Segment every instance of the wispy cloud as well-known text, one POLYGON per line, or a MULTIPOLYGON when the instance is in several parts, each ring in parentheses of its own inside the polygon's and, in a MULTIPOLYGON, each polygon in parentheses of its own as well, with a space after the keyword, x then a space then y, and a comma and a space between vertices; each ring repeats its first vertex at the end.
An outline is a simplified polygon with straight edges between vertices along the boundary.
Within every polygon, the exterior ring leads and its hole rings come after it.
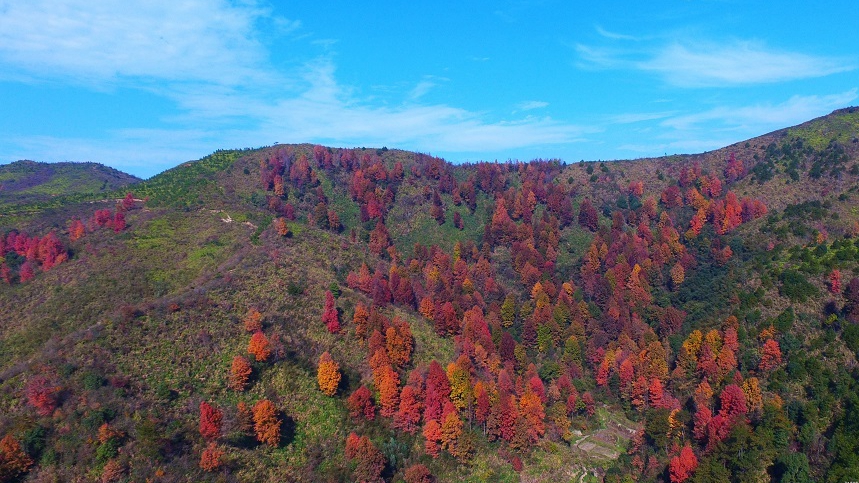
POLYGON ((845 92, 829 95, 794 96, 786 101, 776 104, 759 104, 748 106, 720 106, 703 112, 673 117, 662 122, 663 127, 684 131, 703 128, 718 130, 775 129, 806 121, 847 105, 857 98, 857 88, 845 92))
POLYGON ((676 114, 676 111, 666 111, 664 112, 640 113, 626 113, 610 117, 609 122, 615 124, 629 124, 662 119, 670 116, 676 114))
POLYGON ((7 66, 7 75, 27 75, 39 78, 72 78, 81 82, 99 84, 124 78, 155 80, 207 82, 228 85, 267 81, 271 72, 260 67, 267 61, 267 52, 255 34, 257 24, 264 19, 276 25, 281 32, 299 29, 300 23, 270 16, 270 11, 249 3, 235 4, 223 0, 205 1, 164 0, 147 2, 116 2, 109 0, 90 0, 85 5, 72 0, 31 0, 26 2, 3 1, 0 19, 0 61, 7 66))
MULTIPOLYGON (((561 122, 548 117, 519 116, 505 119, 498 113, 472 111, 444 104, 422 102, 425 95, 446 78, 427 76, 397 99, 377 100, 337 81, 333 49, 337 40, 315 38, 309 32, 296 35, 304 29, 300 21, 271 17, 271 11, 253 2, 232 2, 225 0, 161 0, 135 3, 92 0, 84 4, 70 0, 36 0, 17 2, 0 1, 0 69, 20 80, 72 82, 83 88, 99 89, 120 83, 125 88, 143 89, 172 100, 178 109, 157 128, 94 133, 92 139, 63 139, 47 135, 3 140, 3 155, 55 160, 58 152, 66 159, 93 160, 119 166, 137 166, 146 159, 157 159, 164 168, 187 159, 195 149, 197 157, 218 147, 263 145, 275 142, 321 142, 342 146, 388 145, 433 152, 476 152, 575 142, 594 129, 561 122), (303 40, 303 45, 313 45, 318 52, 299 52, 287 67, 272 61, 266 42, 258 37, 261 25, 303 40), (39 26, 26 29, 22 25, 39 26)), ((535 109, 546 105, 535 100, 527 108, 535 109)))
MULTIPOLYGON (((587 69, 623 69, 650 72, 661 76, 667 83, 681 87, 705 87, 762 84, 820 77, 853 70, 857 68, 851 60, 777 50, 755 41, 735 41, 725 44, 710 42, 673 42, 656 46, 648 45, 597 46, 578 44, 574 47, 579 57, 578 66, 587 69)), ((603 36, 615 40, 624 38, 602 34, 603 36)))
POLYGON ((825 76, 854 69, 855 67, 840 59, 813 56, 794 52, 782 52, 766 48, 762 43, 744 41, 722 46, 711 44, 688 45, 672 44, 661 49, 652 58, 635 64, 640 69, 661 74, 667 82, 686 87, 715 86, 770 83, 825 76))
POLYGON ((527 101, 520 103, 516 106, 518 110, 522 110, 525 111, 530 110, 541 109, 547 107, 550 103, 543 101, 527 101))
POLYGON ((656 134, 644 142, 622 144, 617 149, 638 153, 656 154, 695 153, 720 148, 743 140, 806 121, 845 106, 859 98, 859 91, 855 88, 844 92, 828 95, 793 96, 781 103, 761 103, 750 105, 720 106, 695 113, 673 114, 654 125, 656 134))
POLYGON ((449 81, 448 78, 437 76, 427 75, 411 89, 408 95, 409 99, 413 101, 417 101, 442 83, 449 81))
POLYGON ((616 40, 637 40, 637 37, 629 35, 613 32, 606 30, 600 26, 598 24, 595 28, 598 34, 606 38, 616 40))

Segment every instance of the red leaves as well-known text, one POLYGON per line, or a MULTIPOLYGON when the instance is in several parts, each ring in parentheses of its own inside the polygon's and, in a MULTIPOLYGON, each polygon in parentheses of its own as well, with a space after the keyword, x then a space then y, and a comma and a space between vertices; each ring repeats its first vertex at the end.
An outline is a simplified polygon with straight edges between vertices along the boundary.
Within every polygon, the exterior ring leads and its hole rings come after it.
POLYGON ((126 228, 126 223, 125 216, 123 212, 117 211, 114 216, 112 225, 115 233, 118 233, 126 228))
POLYGON ((691 447, 687 444, 681 451, 679 455, 672 458, 669 464, 669 475, 672 483, 681 483, 687 480, 694 472, 697 469, 698 461, 691 447))
POLYGON ((262 330, 262 314, 255 308, 251 308, 247 313, 243 321, 244 325, 246 331, 253 333, 257 332, 262 330))
POLYGON ((267 399, 263 399, 255 404, 253 411, 254 428, 256 435, 258 441, 271 446, 277 446, 280 441, 280 430, 282 422, 277 415, 277 411, 273 403, 267 399))
POLYGON ((842 287, 841 277, 841 273, 838 269, 834 269, 829 276, 829 290, 833 295, 837 295, 841 293, 842 287))
POLYGON ((223 457, 225 454, 224 450, 218 447, 215 442, 210 442, 206 448, 202 453, 199 465, 204 471, 213 472, 219 469, 223 464, 223 457))
POLYGON ((30 405, 34 407, 39 415, 47 416, 52 414, 58 403, 58 395, 60 388, 53 380, 44 375, 37 375, 30 379, 25 389, 25 394, 30 405))
POLYGON ((433 360, 430 364, 426 381, 425 400, 424 421, 437 420, 441 418, 443 404, 445 400, 449 399, 451 389, 448 377, 437 361, 433 360))
POLYGON ((440 442, 442 437, 441 426, 436 419, 431 419, 424 425, 423 434, 425 439, 424 448, 427 454, 433 457, 437 457, 441 449, 440 442))
POLYGON ((74 219, 69 229, 70 240, 74 242, 83 237, 85 233, 85 226, 82 221, 78 219, 74 219))
POLYGON ((241 356, 235 356, 232 362, 231 370, 229 380, 229 385, 231 389, 238 391, 244 391, 247 386, 249 378, 252 372, 252 368, 246 359, 241 356))
POLYGON ((406 483, 431 483, 434 481, 432 475, 427 467, 422 464, 415 464, 405 469, 404 478, 406 483))
POLYGON ((122 201, 122 208, 127 211, 135 207, 135 200, 132 193, 128 192, 122 201))
POLYGON ((768 339, 764 344, 761 350, 761 359, 759 365, 759 370, 766 372, 772 370, 781 364, 782 360, 782 356, 779 344, 773 339, 768 339))
POLYGON ((395 367, 402 368, 410 361, 414 343, 410 327, 408 322, 395 316, 390 327, 388 327, 385 333, 385 341, 387 354, 391 362, 395 367))
POLYGON ((248 353, 254 356, 257 362, 263 362, 267 360, 271 353, 270 343, 268 338, 260 330, 254 333, 249 342, 248 349, 248 353))
POLYGON ((369 246, 370 252, 380 257, 391 244, 391 239, 387 228, 381 219, 377 223, 374 229, 370 233, 369 246))
POLYGON ((421 406, 419 390, 410 385, 406 385, 402 390, 399 400, 399 410, 394 416, 394 426, 408 433, 414 434, 417 429, 421 416, 421 406))
POLYGON ((213 440, 219 438, 221 434, 222 416, 222 411, 212 406, 208 403, 204 401, 200 403, 200 414, 199 431, 202 437, 209 440, 213 440))
POLYGON ((743 162, 740 160, 736 159, 735 154, 731 152, 724 171, 724 175, 727 182, 732 183, 740 179, 745 176, 746 172, 743 162))
POLYGON ((594 232, 599 228, 598 219, 598 214, 596 210, 593 206, 590 200, 586 198, 582 203, 580 207, 578 221, 579 225, 594 232))
POLYGON ((708 435, 708 426, 713 418, 713 414, 709 407, 705 406, 701 406, 696 411, 693 418, 693 436, 696 440, 704 442, 708 435))
POLYGON ((664 390, 663 386, 661 382, 658 378, 652 378, 648 390, 648 399, 651 407, 656 408, 662 407, 663 398, 664 390))
POLYGON ((325 303, 322 318, 322 320, 326 327, 329 333, 335 334, 340 332, 341 328, 339 318, 339 314, 337 310, 332 292, 329 289, 325 294, 325 303))
POLYGON ((375 420, 375 409, 370 391, 366 386, 361 386, 348 397, 346 404, 350 412, 350 417, 354 419, 361 417, 369 421, 375 420))
POLYGON ((374 384, 379 394, 379 403, 381 407, 381 414, 386 417, 390 417, 394 415, 398 407, 399 401, 399 377, 389 364, 385 364, 373 370, 374 384))
POLYGON ((25 473, 33 465, 33 461, 23 450, 19 442, 11 434, 7 434, 0 442, 0 481, 12 481, 19 476, 25 473))
POLYGON ((730 419, 747 414, 747 408, 745 395, 742 389, 735 384, 728 384, 723 390, 720 396, 721 407, 719 413, 720 416, 730 419))
POLYGON ((353 475, 355 481, 360 482, 382 482, 381 474, 385 466, 385 458, 382 454, 369 439, 367 436, 358 437, 354 432, 349 434, 346 439, 345 455, 349 459, 357 462, 353 475))

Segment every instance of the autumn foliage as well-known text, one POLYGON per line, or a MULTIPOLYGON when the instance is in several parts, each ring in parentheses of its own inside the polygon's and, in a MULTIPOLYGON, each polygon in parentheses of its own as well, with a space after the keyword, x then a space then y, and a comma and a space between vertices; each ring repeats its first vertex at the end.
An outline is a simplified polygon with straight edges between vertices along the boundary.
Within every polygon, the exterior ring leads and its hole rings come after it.
POLYGON ((202 452, 199 464, 200 468, 204 470, 204 471, 213 472, 222 467, 223 463, 223 458, 225 454, 224 450, 217 446, 216 442, 210 442, 202 452))
POLYGON ((33 464, 33 460, 24 452, 19 441, 10 434, 7 434, 0 442, 0 482, 12 481, 19 476, 27 472, 33 464))
POLYGON ((199 432, 204 439, 211 440, 219 438, 221 434, 221 428, 223 415, 222 411, 212 406, 208 403, 204 401, 200 403, 200 413, 199 432))
POLYGON ((341 331, 338 311, 335 305, 334 298, 332 293, 329 289, 325 294, 325 303, 322 318, 322 320, 326 327, 329 333, 335 334, 341 331))
POLYGON ((336 393, 341 377, 339 366, 331 357, 327 351, 321 355, 318 363, 317 380, 321 391, 328 396, 332 396, 336 393))
POLYGON ((50 377, 43 375, 37 375, 30 379, 25 388, 25 395, 30 405, 36 409, 37 413, 43 416, 50 415, 57 406, 60 387, 50 377))
POLYGON ((262 331, 257 331, 252 336, 249 342, 248 349, 248 353, 254 356, 255 360, 258 362, 263 362, 267 361, 271 353, 270 341, 269 340, 262 331))
POLYGON ((687 480, 694 472, 697 469, 698 461, 691 447, 687 444, 680 452, 680 454, 672 458, 669 464, 669 475, 672 483, 681 483, 687 480))
POLYGON ((278 416, 277 411, 273 403, 267 399, 263 399, 256 403, 253 409, 254 430, 258 441, 271 446, 278 446, 281 436, 280 431, 282 422, 278 416))
POLYGON ((248 310, 248 311, 243 321, 245 330, 251 333, 254 333, 262 330, 262 315, 256 308, 252 308, 248 310))
POLYGON ((354 481, 373 483, 382 481, 381 474, 385 466, 385 457, 368 438, 367 436, 357 436, 353 431, 346 439, 345 454, 347 458, 355 463, 353 475, 354 481))
POLYGON ((232 362, 229 380, 229 385, 231 389, 238 391, 244 391, 247 387, 250 375, 252 374, 252 369, 247 359, 241 356, 235 356, 232 362))

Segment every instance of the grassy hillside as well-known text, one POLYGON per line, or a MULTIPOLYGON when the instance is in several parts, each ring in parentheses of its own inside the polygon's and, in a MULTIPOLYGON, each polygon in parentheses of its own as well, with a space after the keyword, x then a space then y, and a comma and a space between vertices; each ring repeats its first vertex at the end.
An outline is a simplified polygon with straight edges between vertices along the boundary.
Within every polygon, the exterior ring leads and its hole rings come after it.
POLYGON ((0 174, 0 205, 10 207, 0 219, 0 397, 0 481, 433 481, 495 481, 840 481, 859 478, 855 429, 859 423, 859 211, 859 128, 852 108, 810 122, 708 153, 668 158, 567 165, 553 161, 455 166, 427 155, 387 149, 339 149, 305 145, 218 152, 128 187, 102 168, 15 163, 0 174), (280 435, 266 439, 264 418, 247 413, 264 400, 273 404, 280 435), (325 352, 337 363, 340 377, 328 391, 317 376, 325 352), (237 383, 233 368, 240 355, 252 369, 247 384, 237 383), (268 341, 264 358, 250 341, 268 341), (203 414, 209 406, 222 415, 212 420, 203 414), (367 406, 357 404, 360 394, 370 394, 367 406))
POLYGON ((94 163, 43 163, 31 161, 19 161, 0 166, 0 201, 5 209, 18 204, 28 204, 48 201, 53 198, 74 195, 95 195, 108 193, 140 181, 140 179, 109 167, 94 163))

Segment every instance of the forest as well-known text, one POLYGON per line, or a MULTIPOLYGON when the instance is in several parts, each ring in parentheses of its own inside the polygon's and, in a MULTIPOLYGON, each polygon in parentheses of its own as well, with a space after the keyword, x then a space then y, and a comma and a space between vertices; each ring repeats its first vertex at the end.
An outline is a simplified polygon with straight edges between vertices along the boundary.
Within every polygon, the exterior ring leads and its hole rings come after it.
POLYGON ((74 192, 63 177, 85 175, 31 162, 0 167, 0 350, 0 481, 339 481, 423 483, 437 481, 715 482, 841 482, 859 479, 859 111, 850 107, 807 123, 699 155, 568 164, 558 159, 454 164, 428 154, 384 148, 335 148, 308 144, 221 151, 143 181, 118 175, 74 192), (21 183, 21 167, 40 172, 21 183))

